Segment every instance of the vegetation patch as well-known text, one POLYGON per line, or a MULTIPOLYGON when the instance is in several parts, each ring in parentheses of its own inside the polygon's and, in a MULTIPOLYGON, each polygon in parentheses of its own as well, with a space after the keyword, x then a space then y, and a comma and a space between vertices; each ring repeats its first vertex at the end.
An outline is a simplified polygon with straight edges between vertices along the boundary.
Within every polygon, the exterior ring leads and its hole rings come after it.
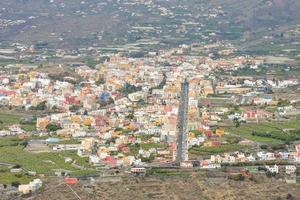
POLYGON ((297 120, 293 120, 284 122, 271 122, 256 124, 244 124, 239 127, 235 128, 233 127, 224 129, 228 132, 242 137, 253 141, 270 144, 278 144, 292 141, 299 140, 300 125, 300 121, 298 118, 297 120), (293 131, 285 132, 284 130, 287 129, 294 129, 293 131))
POLYGON ((16 173, 4 172, 0 172, 0 184, 12 184, 16 185, 23 184, 27 184, 34 179, 34 177, 26 175, 27 174, 21 173, 16 173))
POLYGON ((22 129, 26 131, 32 131, 36 130, 36 123, 34 122, 24 122, 22 119, 23 116, 17 114, 2 112, 0 114, 0 130, 6 129, 10 126, 15 124, 19 124, 22 129))
POLYGON ((205 146, 197 147, 193 147, 189 150, 190 152, 190 153, 198 155, 205 155, 218 154, 227 152, 231 152, 245 149, 248 146, 236 144, 226 144, 224 145, 223 145, 215 147, 203 147, 205 146))
POLYGON ((187 177, 189 175, 188 172, 184 171, 169 169, 168 169, 153 168, 148 171, 147 170, 147 175, 156 176, 163 178, 172 177, 176 176, 179 177, 187 177))
POLYGON ((87 158, 82 158, 76 155, 76 153, 68 151, 57 153, 48 152, 46 153, 36 153, 34 154, 23 150, 23 146, 8 146, 0 148, 0 162, 5 162, 20 165, 24 169, 30 171, 35 171, 41 174, 51 174, 53 169, 61 169, 73 171, 78 170, 72 166, 71 163, 66 163, 64 159, 66 157, 71 157, 75 162, 78 165, 84 166, 88 164, 87 162, 87 158), (44 161, 51 161, 52 164, 48 164, 50 163, 44 161))

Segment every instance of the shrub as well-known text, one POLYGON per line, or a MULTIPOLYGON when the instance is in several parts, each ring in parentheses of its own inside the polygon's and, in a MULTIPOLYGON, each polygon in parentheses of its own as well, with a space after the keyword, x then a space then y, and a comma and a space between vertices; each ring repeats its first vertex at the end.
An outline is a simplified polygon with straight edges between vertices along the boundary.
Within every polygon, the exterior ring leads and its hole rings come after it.
POLYGON ((13 187, 17 187, 21 184, 17 181, 15 181, 11 183, 11 186, 13 187))
POLYGON ((231 175, 230 174, 229 179, 237 181, 244 181, 245 179, 245 178, 242 174, 238 174, 236 175, 231 175))
POLYGON ((51 132, 57 131, 58 130, 62 128, 60 126, 56 124, 51 123, 47 125, 46 129, 51 132))

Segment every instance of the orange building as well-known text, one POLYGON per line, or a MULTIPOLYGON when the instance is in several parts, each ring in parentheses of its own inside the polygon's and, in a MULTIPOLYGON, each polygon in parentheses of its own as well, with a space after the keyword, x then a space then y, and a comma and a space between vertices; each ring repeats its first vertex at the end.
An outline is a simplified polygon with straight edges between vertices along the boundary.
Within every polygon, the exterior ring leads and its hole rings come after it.
POLYGON ((37 121, 36 126, 37 130, 46 130, 46 126, 47 127, 49 123, 49 119, 47 118, 38 118, 37 121))
POLYGON ((216 134, 217 135, 221 137, 225 134, 225 131, 222 129, 221 128, 217 128, 215 132, 216 134))

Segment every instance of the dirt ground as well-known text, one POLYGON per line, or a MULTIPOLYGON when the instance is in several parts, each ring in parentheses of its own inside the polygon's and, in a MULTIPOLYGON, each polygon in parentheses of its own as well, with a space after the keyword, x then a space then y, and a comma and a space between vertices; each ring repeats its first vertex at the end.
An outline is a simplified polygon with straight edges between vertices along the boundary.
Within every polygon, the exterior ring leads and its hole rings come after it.
POLYGON ((267 178, 263 175, 257 175, 251 180, 247 177, 245 181, 233 181, 221 176, 209 177, 203 173, 195 173, 188 177, 176 177, 168 178, 146 177, 140 178, 130 177, 122 178, 121 181, 99 181, 93 184, 89 181, 81 181, 75 185, 68 186, 60 181, 55 180, 47 184, 40 193, 27 199, 36 200, 95 200, 145 200, 149 199, 174 200, 216 200, 220 199, 231 200, 272 200, 287 199, 288 195, 291 199, 300 200, 300 188, 299 184, 286 184, 284 180, 278 180, 271 178, 267 178))

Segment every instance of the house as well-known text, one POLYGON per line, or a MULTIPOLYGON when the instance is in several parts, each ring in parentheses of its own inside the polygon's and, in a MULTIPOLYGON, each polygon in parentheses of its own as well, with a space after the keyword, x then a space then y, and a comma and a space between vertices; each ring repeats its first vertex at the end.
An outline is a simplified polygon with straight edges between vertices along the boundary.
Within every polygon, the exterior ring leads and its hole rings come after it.
POLYGON ((69 96, 65 97, 65 103, 71 105, 80 105, 80 100, 79 100, 74 96, 69 96))
POLYGON ((254 162, 256 159, 255 158, 251 153, 251 155, 247 157, 248 162, 254 162))
POLYGON ((221 144, 221 142, 217 141, 207 141, 209 142, 205 142, 203 145, 203 146, 208 147, 214 147, 222 145, 221 144))
POLYGON ((218 128, 217 128, 215 132, 216 134, 217 135, 221 137, 225 134, 225 133, 224 129, 218 128))
POLYGON ((113 168, 117 166, 117 160, 112 156, 108 156, 104 158, 103 157, 102 162, 103 162, 109 166, 113 168))
POLYGON ((200 163, 200 167, 204 169, 214 169, 221 168, 221 164, 217 163, 210 163, 210 162, 206 160, 202 160, 200 163))
POLYGON ((290 175, 295 174, 296 170, 297 169, 295 165, 286 165, 285 168, 286 174, 290 175))
POLYGON ((89 158, 89 163, 94 164, 99 164, 100 162, 100 158, 98 156, 94 155, 90 155, 89 158))
POLYGON ((47 127, 49 123, 49 119, 46 117, 44 118, 37 118, 37 120, 36 127, 38 131, 42 131, 46 130, 47 127))
POLYGON ((235 163, 236 161, 236 157, 231 155, 226 154, 222 160, 223 163, 235 163))
POLYGON ((75 131, 73 134, 72 132, 72 137, 76 138, 80 137, 84 137, 88 134, 87 133, 86 131, 82 131, 79 130, 75 131))
POLYGON ((57 136, 62 137, 67 137, 71 136, 73 131, 69 129, 60 129, 62 130, 57 130, 56 132, 57 136))
POLYGON ((210 162, 211 163, 222 163, 222 157, 219 155, 211 155, 210 162))
POLYGON ((59 144, 52 147, 54 148, 51 148, 55 151, 79 151, 81 147, 81 145, 79 144, 59 144))
POLYGON ((211 138, 213 133, 211 130, 206 130, 205 129, 204 134, 207 138, 211 138))
POLYGON ((144 92, 140 91, 138 92, 132 93, 128 95, 128 98, 132 101, 134 102, 138 102, 140 100, 145 100, 147 96, 148 95, 144 92))
POLYGON ((265 153, 263 152, 258 152, 257 155, 260 159, 261 160, 275 160, 276 158, 275 159, 275 154, 270 152, 265 153))
POLYGON ((279 158, 284 160, 288 160, 289 158, 289 152, 279 152, 278 155, 279 153, 279 158))
POLYGON ((86 138, 81 141, 81 145, 84 151, 88 151, 91 152, 93 147, 96 143, 97 141, 93 138, 86 138))
POLYGON ((19 185, 18 189, 20 193, 21 192, 23 194, 28 194, 32 192, 35 192, 42 187, 42 181, 39 179, 35 179, 32 181, 28 183, 30 184, 23 185, 19 185))
POLYGON ((273 166, 265 166, 269 172, 274 173, 279 173, 279 168, 276 164, 272 167, 273 166))

